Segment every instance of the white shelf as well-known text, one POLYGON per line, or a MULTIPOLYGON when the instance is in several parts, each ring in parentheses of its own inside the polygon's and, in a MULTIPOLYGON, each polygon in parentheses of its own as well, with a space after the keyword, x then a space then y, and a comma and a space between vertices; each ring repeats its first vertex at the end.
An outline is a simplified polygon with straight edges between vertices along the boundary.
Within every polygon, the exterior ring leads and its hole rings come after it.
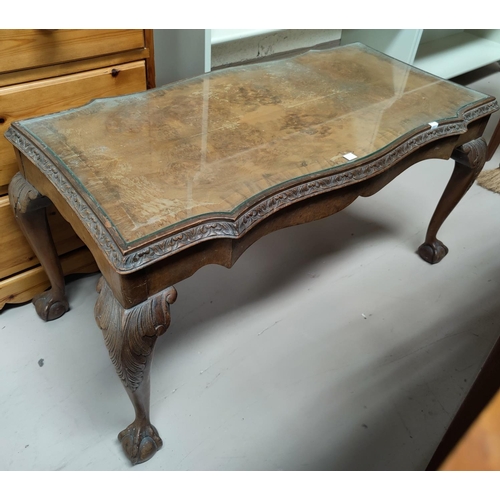
POLYGON ((275 32, 281 30, 275 29, 211 29, 211 44, 214 45, 231 41, 237 40, 248 37, 252 37, 264 34, 275 32))
POLYGON ((357 42, 360 42, 366 45, 397 59, 409 64, 412 64, 419 45, 423 30, 389 30, 383 29, 379 30, 353 29, 349 29, 341 31, 341 45, 357 42))
POLYGON ((500 43, 480 37, 476 36, 464 31, 464 32, 447 36, 426 42, 420 44, 413 65, 423 70, 447 79, 451 78, 494 62, 500 60, 500 43))
POLYGON ((342 30, 341 44, 359 41, 371 47, 435 75, 448 79, 500 60, 500 30, 342 30))

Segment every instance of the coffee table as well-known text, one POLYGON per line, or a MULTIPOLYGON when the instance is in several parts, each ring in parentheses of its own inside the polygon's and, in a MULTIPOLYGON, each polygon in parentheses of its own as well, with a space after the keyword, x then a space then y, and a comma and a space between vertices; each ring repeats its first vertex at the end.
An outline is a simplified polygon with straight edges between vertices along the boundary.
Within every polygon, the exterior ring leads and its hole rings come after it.
POLYGON ((433 76, 358 44, 323 51, 312 51, 291 58, 227 69, 149 91, 121 97, 95 100, 81 108, 13 123, 6 134, 18 154, 20 172, 11 181, 9 192, 16 218, 51 281, 52 288, 32 300, 41 319, 54 320, 68 311, 63 276, 47 223, 45 208, 51 201, 93 253, 101 272, 95 314, 113 363, 135 408, 135 421, 118 435, 126 455, 135 464, 149 460, 163 443, 149 419, 150 369, 156 339, 170 326, 170 307, 177 295, 174 285, 209 263, 230 267, 251 244, 272 231, 329 216, 348 206, 359 196, 371 196, 411 165, 429 158, 455 159, 454 171, 429 225, 425 241, 417 251, 427 263, 438 263, 449 251, 436 235, 441 225, 472 184, 485 162, 486 144, 481 137, 490 115, 499 108, 496 99, 433 76))

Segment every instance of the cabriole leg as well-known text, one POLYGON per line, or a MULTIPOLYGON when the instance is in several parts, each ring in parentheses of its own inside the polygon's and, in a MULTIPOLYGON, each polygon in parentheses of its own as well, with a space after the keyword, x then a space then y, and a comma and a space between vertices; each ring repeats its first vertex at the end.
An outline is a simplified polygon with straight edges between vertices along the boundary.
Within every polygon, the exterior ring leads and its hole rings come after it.
POLYGON ((50 205, 50 200, 39 193, 21 174, 17 173, 9 183, 9 198, 16 220, 47 275, 51 284, 51 289, 34 297, 33 303, 39 316, 46 321, 57 319, 68 311, 69 307, 65 292, 65 285, 63 273, 58 255, 52 237, 46 214, 46 207, 50 205))
POLYGON ((425 242, 419 247, 418 253, 422 259, 432 264, 440 262, 448 253, 448 249, 441 241, 437 239, 437 233, 443 223, 451 212, 469 189, 485 164, 487 148, 485 140, 481 138, 469 142, 458 148, 454 152, 452 156, 455 161, 455 166, 451 177, 440 200, 431 220, 426 236, 425 242))
POLYGON ((95 308, 96 322, 103 332, 105 343, 109 351, 110 357, 135 409, 135 421, 121 432, 118 437, 127 456, 134 465, 147 461, 162 447, 162 441, 157 431, 150 421, 150 371, 154 347, 157 338, 166 331, 170 323, 170 304, 174 303, 177 293, 175 288, 171 287, 151 297, 144 302, 130 309, 124 309, 114 296, 105 279, 101 277, 97 288, 99 295, 95 308))

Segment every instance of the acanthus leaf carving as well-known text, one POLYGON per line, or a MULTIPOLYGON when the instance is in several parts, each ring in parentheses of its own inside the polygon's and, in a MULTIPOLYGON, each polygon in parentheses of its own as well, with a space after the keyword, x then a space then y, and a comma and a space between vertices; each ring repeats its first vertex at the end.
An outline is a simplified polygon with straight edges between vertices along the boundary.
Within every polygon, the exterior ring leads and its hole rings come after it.
POLYGON ((153 296, 144 302, 129 309, 124 309, 115 298, 109 286, 102 276, 97 287, 99 294, 95 307, 95 315, 96 321, 103 334, 105 343, 116 371, 125 386, 133 392, 138 389, 143 380, 147 364, 150 361, 156 339, 166 331, 170 323, 170 305, 175 302, 177 295, 175 288, 171 287, 153 296))

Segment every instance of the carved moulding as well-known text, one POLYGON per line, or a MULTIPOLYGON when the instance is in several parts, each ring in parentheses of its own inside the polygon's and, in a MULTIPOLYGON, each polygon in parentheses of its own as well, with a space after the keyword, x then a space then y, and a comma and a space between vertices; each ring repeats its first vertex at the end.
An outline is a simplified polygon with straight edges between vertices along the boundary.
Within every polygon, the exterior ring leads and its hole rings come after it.
POLYGON ((122 254, 118 246, 111 237, 108 231, 94 213, 83 198, 76 191, 53 161, 35 144, 12 126, 5 132, 5 137, 20 151, 24 154, 37 166, 64 197, 66 201, 78 216, 84 225, 90 232, 101 249, 112 264, 119 263, 122 257, 122 254))
POLYGON ((427 129, 407 139, 398 146, 377 159, 360 165, 355 162, 349 165, 326 170, 323 177, 305 182, 283 190, 258 203, 240 214, 228 214, 225 220, 219 218, 202 222, 195 226, 181 230, 174 234, 129 252, 124 241, 119 247, 103 223, 66 178, 56 163, 19 129, 11 126, 4 136, 29 158, 47 177, 63 196, 79 217, 107 258, 117 271, 123 273, 132 272, 202 241, 217 238, 239 238, 261 221, 278 210, 301 200, 367 179, 388 169, 408 155, 426 144, 443 137, 458 135, 466 132, 468 123, 495 111, 500 108, 495 100, 462 113, 460 122, 444 123, 433 129, 427 129))
POLYGON ((174 287, 170 287, 148 299, 147 301, 129 309, 124 309, 116 299, 106 281, 101 277, 98 283, 97 290, 99 294, 95 307, 95 315, 96 321, 103 334, 105 343, 116 371, 125 387, 133 393, 137 390, 143 381, 147 365, 150 360, 157 338, 165 332, 170 324, 170 305, 176 301, 177 293, 174 287))

